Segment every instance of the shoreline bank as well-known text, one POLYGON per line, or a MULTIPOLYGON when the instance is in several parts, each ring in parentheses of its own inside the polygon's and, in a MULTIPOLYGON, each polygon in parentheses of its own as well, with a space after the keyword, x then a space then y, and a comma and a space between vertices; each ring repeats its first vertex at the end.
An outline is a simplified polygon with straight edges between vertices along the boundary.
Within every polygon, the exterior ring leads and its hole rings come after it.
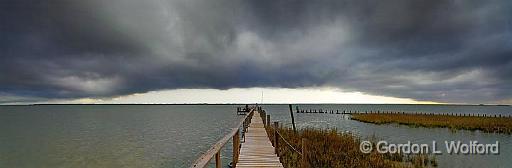
POLYGON ((440 115, 418 114, 383 113, 377 114, 374 113, 370 114, 366 114, 362 113, 360 114, 352 114, 351 119, 362 122, 376 124, 392 124, 394 123, 402 125, 407 125, 413 127, 442 128, 449 128, 455 130, 469 130, 473 131, 477 130, 489 133, 499 133, 512 134, 512 118, 508 117, 492 117, 470 116, 460 116, 440 115))

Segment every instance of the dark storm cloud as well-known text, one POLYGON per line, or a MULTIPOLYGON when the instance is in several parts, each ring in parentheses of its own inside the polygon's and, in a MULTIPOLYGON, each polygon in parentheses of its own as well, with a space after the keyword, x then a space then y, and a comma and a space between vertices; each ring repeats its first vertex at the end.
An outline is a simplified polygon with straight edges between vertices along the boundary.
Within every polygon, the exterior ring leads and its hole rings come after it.
POLYGON ((134 0, 92 1, 4 1, 0 2, 0 93, 13 96, 9 101, 17 100, 24 97, 67 98, 113 96, 163 89, 186 88, 282 87, 292 88, 316 86, 327 86, 379 95, 448 102, 491 102, 512 99, 511 79, 512 75, 512 3, 504 0, 496 1, 416 1, 404 0, 382 1, 344 1, 272 0, 246 1, 224 0, 217 1, 199 0, 160 0, 138 1, 134 0))

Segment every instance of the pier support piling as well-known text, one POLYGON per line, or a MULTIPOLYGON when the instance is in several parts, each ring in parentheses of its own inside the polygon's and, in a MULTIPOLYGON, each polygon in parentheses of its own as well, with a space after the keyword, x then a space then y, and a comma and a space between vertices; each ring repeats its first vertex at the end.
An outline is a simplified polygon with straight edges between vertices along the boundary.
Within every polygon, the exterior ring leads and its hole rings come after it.
POLYGON ((215 154, 216 168, 221 168, 222 167, 221 164, 222 166, 220 155, 220 151, 219 151, 215 154))
POLYGON ((294 133, 298 133, 296 131, 295 121, 294 123, 294 117, 292 109, 292 105, 290 104, 289 103, 290 114, 291 116, 293 129, 294 133))
POLYGON ((278 148, 279 144, 278 137, 279 136, 277 131, 278 131, 277 129, 279 128, 279 124, 278 122, 274 122, 274 143, 275 153, 279 158, 279 152, 278 148))
POLYGON ((267 115, 266 122, 267 123, 269 123, 265 126, 268 127, 269 127, 271 122, 270 121, 270 115, 267 115))

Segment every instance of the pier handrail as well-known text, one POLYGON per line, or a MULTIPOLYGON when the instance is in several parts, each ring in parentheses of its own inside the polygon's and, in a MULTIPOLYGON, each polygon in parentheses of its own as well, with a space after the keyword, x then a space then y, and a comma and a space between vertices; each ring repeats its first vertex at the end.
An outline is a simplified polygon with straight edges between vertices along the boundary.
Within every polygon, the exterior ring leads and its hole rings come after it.
MULTIPOLYGON (((290 148, 301 156, 303 155, 302 152, 301 152, 291 145, 282 135, 278 130, 278 122, 273 123, 276 125, 272 125, 271 126, 269 117, 271 117, 265 114, 267 113, 263 110, 262 114, 261 112, 260 115, 260 116, 264 122, 265 127, 267 128, 266 130, 268 135, 270 135, 272 131, 273 132, 274 132, 276 136, 283 140, 287 145, 290 148), (272 129, 270 133, 268 129, 272 129)), ((275 136, 274 138, 274 141, 278 140, 275 136)), ((276 152, 278 150, 277 146, 273 146, 276 148, 276 152)), ((271 138, 271 142, 276 143, 272 141, 272 139, 271 138)), ((274 143, 273 145, 275 145, 274 143)))
POLYGON ((272 127, 280 138, 286 143, 288 147, 292 149, 293 151, 297 153, 301 156, 303 155, 302 152, 301 152, 291 145, 281 134, 275 127, 272 127))
MULTIPOLYGON (((281 140, 285 142, 284 146, 288 148, 293 152, 297 153, 300 157, 301 162, 302 166, 300 167, 307 167, 308 163, 307 159, 308 155, 306 144, 307 144, 307 139, 303 137, 301 140, 301 144, 300 149, 298 149, 291 144, 283 135, 279 130, 279 122, 277 121, 273 122, 273 126, 271 123, 270 117, 271 116, 266 114, 265 110, 261 110, 260 116, 261 116, 264 123, 265 129, 268 136, 275 150, 275 154, 279 157, 280 157, 280 152, 279 148, 283 145, 278 145, 280 144, 279 139, 283 139, 281 140)), ((292 133, 297 134, 296 130, 292 133)))
POLYGON ((191 168, 203 168, 207 166, 211 159, 215 156, 216 160, 216 167, 221 167, 220 155, 220 151, 228 141, 232 138, 233 138, 233 164, 236 164, 238 158, 239 152, 239 147, 240 141, 239 137, 240 133, 240 127, 243 127, 243 133, 245 133, 250 121, 254 113, 255 108, 251 108, 249 114, 245 116, 243 120, 241 120, 237 127, 233 128, 231 132, 215 143, 207 152, 203 154, 196 160, 195 160, 191 166, 191 168))

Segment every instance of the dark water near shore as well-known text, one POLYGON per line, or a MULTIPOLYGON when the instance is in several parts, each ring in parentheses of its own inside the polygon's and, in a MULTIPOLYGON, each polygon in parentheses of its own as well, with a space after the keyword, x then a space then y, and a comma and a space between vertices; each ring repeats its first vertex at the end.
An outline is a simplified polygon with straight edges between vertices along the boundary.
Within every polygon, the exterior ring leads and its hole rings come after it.
MULTIPOLYGON (((46 105, 42 106, 0 106, 0 167, 188 167, 198 156, 226 134, 237 124, 242 117, 235 115, 235 105, 46 105)), ((415 143, 429 143, 433 140, 477 140, 482 143, 500 141, 500 155, 451 155, 445 154, 437 156, 440 167, 507 167, 512 164, 512 160, 508 159, 512 156, 512 139, 511 135, 463 131, 454 132, 441 128, 431 129, 392 125, 375 125, 349 120, 347 116, 332 114, 295 114, 298 127, 335 128, 343 132, 348 131, 363 137, 374 135, 390 142, 403 143, 409 140, 415 143)), ((511 106, 467 106, 423 105, 299 105, 303 108, 354 110, 382 110, 416 112, 470 113, 509 115, 512 111, 511 106)), ((273 120, 278 120, 286 125, 290 124, 288 105, 265 105, 264 109, 271 114, 273 120)), ((231 155, 231 144, 226 144, 223 154, 223 164, 229 163, 231 155)))

